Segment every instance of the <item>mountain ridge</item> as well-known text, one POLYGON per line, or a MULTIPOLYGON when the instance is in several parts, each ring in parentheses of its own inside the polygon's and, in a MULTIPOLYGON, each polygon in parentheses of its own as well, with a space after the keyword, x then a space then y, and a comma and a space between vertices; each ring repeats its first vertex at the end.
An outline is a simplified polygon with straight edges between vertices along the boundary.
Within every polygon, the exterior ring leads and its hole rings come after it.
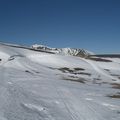
POLYGON ((52 52, 56 54, 67 55, 75 56, 86 57, 90 55, 94 55, 95 54, 87 50, 78 48, 68 48, 70 47, 62 48, 52 48, 47 46, 35 44, 31 46, 33 47, 31 48, 38 50, 43 50, 49 52, 47 51, 52 52))

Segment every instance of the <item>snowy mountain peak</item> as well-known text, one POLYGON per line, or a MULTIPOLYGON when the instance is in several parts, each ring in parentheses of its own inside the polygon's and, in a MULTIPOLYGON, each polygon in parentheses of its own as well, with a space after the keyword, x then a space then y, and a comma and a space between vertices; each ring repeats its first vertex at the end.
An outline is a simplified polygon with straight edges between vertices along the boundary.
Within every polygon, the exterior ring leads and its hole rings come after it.
POLYGON ((47 46, 35 44, 36 45, 32 45, 32 48, 38 50, 43 50, 49 52, 47 51, 52 52, 56 54, 66 55, 77 56, 85 57, 91 55, 93 55, 93 53, 88 51, 84 49, 72 48, 52 48, 47 46))

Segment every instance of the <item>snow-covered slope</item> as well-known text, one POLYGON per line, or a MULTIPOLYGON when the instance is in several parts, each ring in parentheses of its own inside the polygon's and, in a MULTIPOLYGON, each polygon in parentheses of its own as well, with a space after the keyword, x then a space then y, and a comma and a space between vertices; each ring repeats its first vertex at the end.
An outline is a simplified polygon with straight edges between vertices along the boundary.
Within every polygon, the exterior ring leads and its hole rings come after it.
POLYGON ((111 62, 100 61, 96 61, 91 59, 79 57, 58 54, 54 54, 41 51, 35 51, 31 49, 21 46, 0 44, 0 120, 120 120, 120 91, 120 58, 102 58, 105 59, 111 60, 111 62))
POLYGON ((94 54, 93 53, 83 49, 69 48, 51 48, 47 46, 35 44, 36 45, 32 45, 32 48, 37 50, 41 50, 48 51, 58 54, 65 55, 80 56, 82 57, 83 56, 84 57, 90 55, 94 54))

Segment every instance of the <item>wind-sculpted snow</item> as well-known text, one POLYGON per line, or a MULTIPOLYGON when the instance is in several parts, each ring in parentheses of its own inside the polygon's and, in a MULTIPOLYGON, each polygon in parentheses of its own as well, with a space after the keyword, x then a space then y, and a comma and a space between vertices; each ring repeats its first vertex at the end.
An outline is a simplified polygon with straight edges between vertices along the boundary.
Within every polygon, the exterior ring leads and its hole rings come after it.
POLYGON ((72 56, 66 56, 57 54, 53 54, 44 52, 33 51, 29 49, 22 48, 12 45, 4 45, 0 44, 0 60, 1 58, 0 65, 0 120, 120 120, 120 93, 119 95, 120 87, 120 69, 119 58, 113 59, 115 58, 105 58, 114 61, 112 62, 102 62, 90 60, 84 58, 72 56))

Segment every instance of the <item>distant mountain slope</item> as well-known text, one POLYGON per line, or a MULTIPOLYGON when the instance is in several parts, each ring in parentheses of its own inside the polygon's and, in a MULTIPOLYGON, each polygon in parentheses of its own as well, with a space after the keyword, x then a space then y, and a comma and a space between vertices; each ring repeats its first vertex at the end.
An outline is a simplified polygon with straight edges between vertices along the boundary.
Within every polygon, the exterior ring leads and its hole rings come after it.
POLYGON ((51 48, 47 46, 35 44, 36 45, 32 45, 32 48, 38 50, 43 50, 55 53, 56 54, 67 55, 78 56, 85 57, 91 55, 93 55, 93 53, 84 49, 70 48, 51 48))

